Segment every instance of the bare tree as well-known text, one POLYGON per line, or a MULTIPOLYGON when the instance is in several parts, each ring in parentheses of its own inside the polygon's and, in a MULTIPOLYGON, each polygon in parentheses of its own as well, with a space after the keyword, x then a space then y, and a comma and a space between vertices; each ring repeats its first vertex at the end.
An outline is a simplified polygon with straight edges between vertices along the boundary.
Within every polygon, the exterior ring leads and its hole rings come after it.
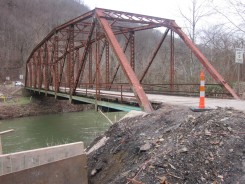
POLYGON ((212 6, 215 11, 227 20, 229 24, 228 25, 227 27, 234 31, 236 34, 240 34, 240 33, 244 34, 245 32, 245 4, 244 0, 225 0, 224 6, 221 9, 220 5, 216 5, 214 0, 211 0, 212 6))
MULTIPOLYGON (((185 24, 184 28, 194 44, 195 44, 202 41, 198 38, 201 25, 201 21, 206 17, 212 15, 213 12, 211 10, 208 6, 208 4, 206 0, 191 0, 187 10, 186 10, 179 8, 179 11, 180 15, 184 20, 185 24)), ((198 68, 202 67, 201 66, 199 62, 198 63, 196 58, 190 50, 189 51, 189 61, 184 62, 185 67, 185 71, 187 71, 189 79, 189 81, 194 81, 192 80, 197 79, 197 73, 199 73, 198 68)))

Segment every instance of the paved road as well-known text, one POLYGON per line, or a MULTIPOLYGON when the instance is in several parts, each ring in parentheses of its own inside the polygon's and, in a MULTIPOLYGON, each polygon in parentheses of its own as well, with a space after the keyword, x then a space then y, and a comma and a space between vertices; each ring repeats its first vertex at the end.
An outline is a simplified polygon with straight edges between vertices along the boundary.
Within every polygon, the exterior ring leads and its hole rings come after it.
MULTIPOLYGON (((160 102, 175 105, 191 106, 194 107, 199 105, 199 98, 197 97, 187 97, 175 96, 161 95, 157 95, 147 94, 148 97, 151 102, 160 102)), ((205 98, 206 103, 206 107, 214 108, 221 107, 231 107, 235 109, 240 110, 245 112, 245 101, 243 100, 224 99, 205 98)))
MULTIPOLYGON (((189 97, 175 96, 163 95, 147 94, 148 97, 151 102, 161 103, 165 103, 175 105, 179 105, 193 107, 197 107, 199 104, 199 98, 197 97, 189 97)), ((224 99, 223 99, 205 98, 206 103, 206 107, 214 108, 221 107, 231 107, 235 109, 240 110, 245 112, 245 100, 224 99)), ((117 96, 119 99, 120 95, 120 92, 111 91, 101 90, 101 95, 104 95, 108 97, 110 96, 113 97, 117 96)), ((128 101, 135 101, 135 98, 133 93, 127 92, 123 92, 124 99, 128 99, 128 101)), ((83 89, 77 89, 77 92, 83 93, 86 91, 83 89)), ((95 93, 95 90, 88 90, 88 92, 93 93, 95 93)))

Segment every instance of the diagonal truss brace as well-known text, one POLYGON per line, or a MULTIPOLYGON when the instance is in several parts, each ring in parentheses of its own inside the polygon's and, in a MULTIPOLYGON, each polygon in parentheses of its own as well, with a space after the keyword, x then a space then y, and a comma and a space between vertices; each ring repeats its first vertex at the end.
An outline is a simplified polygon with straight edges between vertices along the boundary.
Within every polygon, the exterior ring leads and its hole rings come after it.
POLYGON ((104 15, 103 11, 96 9, 96 14, 98 21, 103 29, 106 35, 108 40, 116 55, 127 78, 133 90, 135 95, 139 102, 139 104, 143 110, 147 112, 151 112, 153 109, 150 102, 147 97, 141 85, 129 63, 126 56, 123 51, 114 34, 107 20, 101 17, 105 16, 104 15))
POLYGON ((80 78, 80 75, 85 64, 85 63, 88 53, 90 45, 90 43, 92 36, 95 26, 95 19, 93 19, 92 25, 90 31, 89 36, 88 34, 87 42, 84 49, 83 55, 81 61, 81 65, 79 67, 78 73, 75 81, 74 88, 72 90, 72 94, 74 95, 80 78))
POLYGON ((171 28, 173 29, 172 30, 179 35, 186 44, 191 50, 198 59, 210 74, 217 82, 221 83, 230 94, 236 99, 240 99, 236 93, 235 92, 224 79, 211 64, 208 60, 201 52, 192 42, 187 36, 180 28, 175 28, 178 27, 176 23, 175 22, 176 26, 171 28))

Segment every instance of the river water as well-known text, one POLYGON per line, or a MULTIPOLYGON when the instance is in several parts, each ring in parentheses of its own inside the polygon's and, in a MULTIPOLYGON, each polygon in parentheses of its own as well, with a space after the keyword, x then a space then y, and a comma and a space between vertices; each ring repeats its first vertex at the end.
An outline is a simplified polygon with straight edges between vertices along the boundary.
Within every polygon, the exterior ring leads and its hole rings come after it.
MULTIPOLYGON (((102 114, 94 111, 89 111, 85 112, 81 112, 69 113, 31 117, 20 118, 9 120, 4 120, 0 121, 0 131, 4 131, 6 130, 13 129, 16 131, 2 136, 3 151, 6 155, 6 153, 10 153, 32 149, 74 142, 81 141, 85 142, 85 146, 92 142, 93 139, 102 134, 108 129, 111 124, 109 122, 102 114)), ((118 120, 125 115, 125 112, 111 112, 105 114, 113 121, 118 120)))

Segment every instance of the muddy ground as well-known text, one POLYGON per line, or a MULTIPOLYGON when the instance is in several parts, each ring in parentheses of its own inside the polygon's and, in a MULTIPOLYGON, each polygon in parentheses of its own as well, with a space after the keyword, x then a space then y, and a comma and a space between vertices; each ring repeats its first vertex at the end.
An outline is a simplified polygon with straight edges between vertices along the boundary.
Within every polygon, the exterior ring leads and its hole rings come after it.
POLYGON ((68 99, 64 100, 57 100, 53 97, 48 97, 37 95, 38 96, 29 95, 25 98, 30 99, 30 102, 26 104, 18 104, 22 96, 23 98, 23 92, 21 88, 22 87, 17 87, 9 85, 10 86, 2 86, 4 85, 0 86, 0 93, 4 95, 6 97, 10 97, 10 99, 11 103, 5 102, 7 103, 3 103, 3 99, 1 99, 0 106, 0 120, 4 119, 19 118, 19 117, 34 116, 48 114, 60 113, 67 112, 74 112, 87 110, 95 108, 94 107, 94 106, 86 104, 71 104, 68 99))
MULTIPOLYGON (((245 113, 231 109, 218 109, 206 112, 193 112, 186 107, 164 106, 162 108, 150 114, 146 114, 131 118, 127 118, 113 125, 105 134, 108 139, 105 145, 89 154, 88 158, 89 168, 89 183, 94 184, 181 184, 245 184, 245 113)), ((98 138, 93 144, 94 144, 100 139, 98 138)))

